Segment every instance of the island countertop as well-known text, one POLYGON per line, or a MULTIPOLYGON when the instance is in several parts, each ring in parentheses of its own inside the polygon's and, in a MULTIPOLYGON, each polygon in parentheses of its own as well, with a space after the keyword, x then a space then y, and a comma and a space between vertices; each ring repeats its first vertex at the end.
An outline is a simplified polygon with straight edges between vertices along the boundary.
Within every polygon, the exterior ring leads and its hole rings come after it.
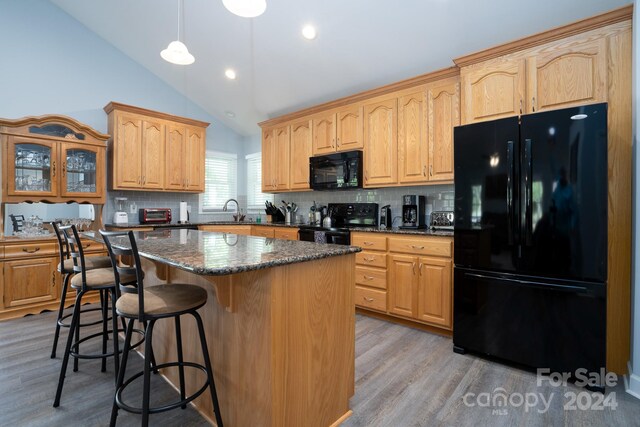
MULTIPOLYGON (((143 257, 156 261, 199 275, 217 276, 227 275, 336 256, 360 252, 360 247, 285 240, 193 230, 176 230, 166 229, 146 232, 134 232, 139 253, 143 257)), ((127 236, 111 239, 114 245, 124 248, 130 248, 127 236)), ((104 241, 98 232, 83 232, 84 236, 99 242, 104 241)))

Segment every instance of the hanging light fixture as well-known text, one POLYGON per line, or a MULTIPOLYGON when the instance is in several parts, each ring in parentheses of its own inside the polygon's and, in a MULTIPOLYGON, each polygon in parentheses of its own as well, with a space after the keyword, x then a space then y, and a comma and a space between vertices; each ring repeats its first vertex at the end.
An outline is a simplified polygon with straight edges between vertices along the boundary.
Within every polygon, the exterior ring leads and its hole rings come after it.
POLYGON ((195 62, 194 55, 190 54, 185 44, 180 41, 180 25, 182 6, 182 0, 178 0, 178 36, 176 40, 169 43, 168 47, 160 52, 161 57, 168 62, 179 65, 189 65, 195 62))
POLYGON ((250 18, 256 17, 262 14, 266 9, 266 0, 222 0, 224 6, 232 13, 241 17, 250 18))

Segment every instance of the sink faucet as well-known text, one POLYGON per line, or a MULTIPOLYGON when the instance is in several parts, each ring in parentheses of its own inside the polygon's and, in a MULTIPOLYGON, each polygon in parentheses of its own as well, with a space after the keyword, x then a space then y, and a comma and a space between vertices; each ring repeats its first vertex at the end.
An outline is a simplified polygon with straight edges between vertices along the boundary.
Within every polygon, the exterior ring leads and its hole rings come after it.
POLYGON ((236 204, 236 209, 239 209, 239 206, 237 200, 233 199, 228 199, 224 204, 223 209, 221 209, 225 212, 228 211, 228 206, 229 202, 235 202, 236 204))

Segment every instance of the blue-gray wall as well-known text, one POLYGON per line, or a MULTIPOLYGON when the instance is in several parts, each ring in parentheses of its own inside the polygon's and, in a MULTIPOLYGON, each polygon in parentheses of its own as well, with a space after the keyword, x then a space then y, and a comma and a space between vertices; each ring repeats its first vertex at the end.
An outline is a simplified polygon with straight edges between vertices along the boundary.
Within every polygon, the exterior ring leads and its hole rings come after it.
MULTIPOLYGON (((16 118, 32 115, 55 114, 67 115, 91 126, 103 133, 107 133, 107 116, 102 109, 110 100, 201 120, 212 123, 207 130, 207 149, 238 153, 238 192, 245 195, 244 139, 140 65, 135 62, 57 7, 45 0, 0 0, 0 39, 4 41, 0 60, 0 118, 16 118)), ((155 206, 168 202, 171 208, 177 208, 179 200, 185 199, 191 203, 193 211, 197 212, 198 196, 147 192, 127 192, 123 195, 135 200, 138 207, 155 206)), ((113 194, 109 194, 105 215, 108 223, 113 208, 113 194)), ((175 73, 184 72, 178 65, 175 73)))

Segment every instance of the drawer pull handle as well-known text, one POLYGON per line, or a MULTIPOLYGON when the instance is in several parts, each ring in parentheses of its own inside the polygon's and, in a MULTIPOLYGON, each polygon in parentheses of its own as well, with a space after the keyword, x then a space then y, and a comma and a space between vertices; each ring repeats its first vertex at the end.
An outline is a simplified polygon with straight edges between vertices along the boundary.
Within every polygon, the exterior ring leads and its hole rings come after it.
POLYGON ((375 300, 372 298, 363 297, 364 300, 368 302, 372 302, 375 300))
POLYGON ((375 243, 372 242, 364 241, 364 243, 363 241, 364 245, 371 246, 375 243))
POLYGON ((374 277, 370 276, 367 276, 365 275, 363 276, 365 280, 374 280, 374 277))
POLYGON ((419 249, 420 250, 424 249, 424 246, 411 245, 411 248, 415 249, 419 249))
POLYGON ((369 262, 371 262, 375 260, 375 258, 373 257, 364 257, 364 259, 363 257, 364 261, 369 262))
POLYGON ((40 247, 37 247, 32 250, 31 250, 27 248, 22 248, 22 251, 28 253, 34 253, 39 251, 40 249, 40 247))

